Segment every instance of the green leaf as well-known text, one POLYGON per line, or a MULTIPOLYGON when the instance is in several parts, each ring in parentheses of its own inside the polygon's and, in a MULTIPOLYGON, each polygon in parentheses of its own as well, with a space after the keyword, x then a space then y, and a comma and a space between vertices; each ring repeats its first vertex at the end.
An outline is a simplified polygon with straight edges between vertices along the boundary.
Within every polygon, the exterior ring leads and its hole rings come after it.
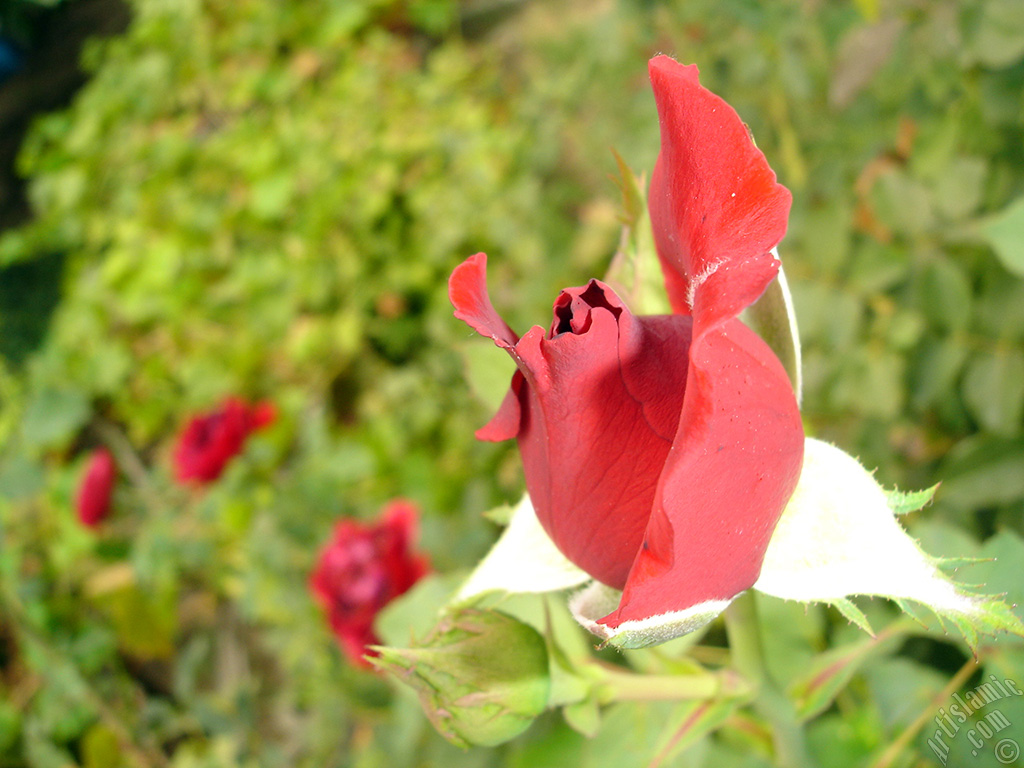
POLYGON ((1011 503, 1024 497, 1024 472, 1020 471, 1024 463, 1024 439, 1016 438, 1012 439, 981 435, 965 439, 951 450, 940 469, 944 476, 942 500, 944 504, 950 504, 971 511, 988 506, 1011 503))
POLYGON ((16 743, 20 735, 22 717, 19 708, 9 701, 0 700, 0 757, 8 752, 16 743))
POLYGON ((22 424, 22 434, 28 446, 38 448, 47 448, 69 441, 75 432, 85 424, 90 414, 90 405, 87 397, 77 389, 44 388, 31 397, 27 404, 22 424))
POLYGON ((994 351, 978 353, 968 364, 963 382, 964 399, 970 412, 983 428, 994 433, 1012 436, 1016 434, 1024 417, 1024 354, 1014 349, 1001 348, 994 351))
POLYGON ((830 604, 834 607, 850 622, 854 624, 862 630, 871 635, 875 634, 865 614, 849 599, 835 599, 830 604))
POLYGON ((901 633, 897 631, 887 632, 882 635, 863 639, 857 642, 832 649, 816 657, 810 666, 800 675, 792 680, 786 691, 796 706, 797 714, 801 721, 806 721, 824 711, 847 685, 855 673, 875 654, 894 650, 901 633))
POLYGON ((765 668, 773 679, 782 681, 791 679, 804 672, 826 643, 825 628, 825 609, 820 606, 781 600, 764 594, 755 594, 758 620, 762 626, 771 628, 770 632, 763 632, 762 643, 765 668))
POLYGON ((158 595, 144 590, 139 586, 133 567, 124 563, 117 563, 92 574, 87 585, 87 591, 94 605, 108 616, 116 632, 119 645, 130 654, 144 660, 168 659, 173 655, 178 622, 176 594, 173 589, 163 589, 158 595))
POLYGON ((665 729, 658 750, 654 759, 654 764, 661 764, 684 751, 710 733, 716 730, 729 718, 739 705, 739 701, 735 699, 721 699, 689 702, 681 705, 674 715, 675 722, 665 729))
POLYGON ((90 728, 83 737, 81 741, 82 763, 84 768, 115 768, 123 764, 119 742, 117 736, 108 728, 100 723, 90 728))
POLYGON ((1017 276, 1024 276, 1024 197, 1020 197, 1005 209, 988 220, 982 228, 982 234, 1006 269, 1017 276))
POLYGON ((601 722, 601 712, 599 704, 595 697, 586 697, 574 703, 564 706, 562 710, 565 721, 573 730, 582 735, 591 738, 598 732, 601 722))
POLYGON ((918 279, 919 301, 920 308, 932 325, 948 333, 967 330, 970 322, 972 307, 972 288, 964 270, 951 260, 943 259, 933 259, 925 265, 918 279))
POLYGON ((1009 66, 1019 60, 1024 53, 1024 6, 1014 0, 990 0, 981 5, 981 16, 973 35, 968 39, 964 53, 973 60, 992 68, 1001 68, 1009 66))

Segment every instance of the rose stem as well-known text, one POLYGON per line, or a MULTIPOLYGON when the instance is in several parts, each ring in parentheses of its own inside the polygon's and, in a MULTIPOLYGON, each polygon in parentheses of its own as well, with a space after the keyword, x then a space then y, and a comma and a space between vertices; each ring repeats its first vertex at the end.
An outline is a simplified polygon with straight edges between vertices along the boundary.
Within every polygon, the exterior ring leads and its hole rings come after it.
POLYGON ((758 617, 754 595, 749 589, 734 599, 724 614, 734 668, 742 674, 755 689, 754 709, 771 724, 779 768, 806 768, 813 765, 807 752, 802 729, 797 719, 794 705, 784 694, 770 675, 765 665, 758 617))

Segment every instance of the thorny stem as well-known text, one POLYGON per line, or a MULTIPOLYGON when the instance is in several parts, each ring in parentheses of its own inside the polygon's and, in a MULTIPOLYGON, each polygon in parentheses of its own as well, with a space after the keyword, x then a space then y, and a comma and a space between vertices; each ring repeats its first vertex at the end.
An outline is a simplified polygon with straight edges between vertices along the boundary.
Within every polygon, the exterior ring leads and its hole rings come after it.
POLYGON ((784 768, 806 768, 812 764, 805 745, 804 736, 793 703, 789 700, 771 677, 765 665, 759 622, 753 592, 748 590, 734 599, 724 614, 734 668, 742 674, 755 689, 754 709, 770 723, 779 767, 784 768))

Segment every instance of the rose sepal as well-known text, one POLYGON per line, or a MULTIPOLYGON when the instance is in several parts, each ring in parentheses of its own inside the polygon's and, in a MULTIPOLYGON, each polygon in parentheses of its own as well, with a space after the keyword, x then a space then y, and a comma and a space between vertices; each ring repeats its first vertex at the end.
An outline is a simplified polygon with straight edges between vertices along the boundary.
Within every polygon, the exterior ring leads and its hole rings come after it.
MULTIPOLYGON (((929 500, 934 489, 913 493, 887 492, 857 460, 828 443, 808 437, 801 479, 770 540, 760 575, 753 588, 782 599, 829 604, 870 634, 873 628, 851 598, 857 594, 890 598, 906 612, 914 616, 913 604, 923 605, 958 629, 973 649, 980 635, 1004 632, 1024 636, 1024 626, 1000 596, 975 594, 946 576, 939 567, 944 561, 925 554, 896 518, 929 500)), ((639 648, 662 643, 693 631, 711 621, 728 606, 729 600, 707 602, 682 611, 656 615, 610 628, 597 620, 613 609, 622 593, 594 581, 560 554, 537 520, 527 496, 515 508, 509 527, 459 591, 456 599, 463 602, 493 591, 512 593, 558 591, 586 585, 570 598, 570 608, 578 622, 607 644, 622 648, 639 648)))
POLYGON ((1024 637, 1024 625, 1000 596, 976 594, 950 579, 939 568, 943 561, 927 555, 897 521, 897 516, 930 499, 932 489, 914 494, 887 492, 857 460, 831 444, 808 437, 801 480, 779 522, 767 551, 760 576, 753 588, 783 599, 831 604, 870 634, 870 624, 849 598, 857 594, 893 599, 904 612, 914 616, 912 602, 927 607, 942 621, 948 621, 958 629, 972 648, 976 647, 979 635, 1006 632, 1024 637))

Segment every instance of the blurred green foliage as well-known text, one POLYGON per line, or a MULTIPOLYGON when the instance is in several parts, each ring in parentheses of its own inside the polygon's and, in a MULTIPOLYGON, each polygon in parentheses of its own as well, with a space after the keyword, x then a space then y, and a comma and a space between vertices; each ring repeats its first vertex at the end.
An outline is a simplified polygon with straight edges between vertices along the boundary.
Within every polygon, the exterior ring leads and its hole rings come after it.
MULTIPOLYGON (((644 66, 656 51, 701 65, 702 81, 737 108, 794 199, 790 230, 780 249, 793 287, 804 345, 807 429, 857 455, 887 484, 916 489, 944 480, 932 508, 910 516, 910 527, 935 554, 1000 555, 975 571, 993 589, 1024 595, 1013 568, 1024 554, 1024 100, 1024 7, 1016 0, 929 3, 582 0, 315 0, 290 4, 250 0, 133 1, 134 21, 125 36, 90 46, 84 59, 92 77, 69 110, 39 118, 21 153, 36 219, 0 243, 0 766, 487 766, 620 765, 765 765, 763 741, 735 715, 721 738, 700 740, 685 754, 664 746, 688 713, 666 705, 618 705, 592 742, 551 716, 506 747, 460 753, 432 734, 417 705, 372 676, 346 668, 305 588, 312 560, 338 514, 370 516, 392 495, 410 496, 424 507, 423 543, 442 572, 471 566, 494 533, 478 512, 516 496, 523 486, 513 448, 473 441, 508 376, 507 360, 452 319, 444 282, 453 266, 473 251, 489 252, 494 301, 518 331, 545 321, 557 289, 604 274, 619 235, 613 146, 637 172, 654 166, 658 127, 644 66), (229 393, 272 399, 283 416, 204 494, 171 486, 169 444, 185 418, 229 393), (85 449, 100 442, 113 448, 122 471, 113 519, 98 537, 77 527, 70 507, 85 449)), ((810 723, 811 747, 822 766, 862 765, 911 724, 963 660, 961 649, 936 638, 873 655, 833 706, 810 723)), ((795 677, 821 652, 863 639, 832 613, 761 601, 773 633, 768 653, 780 677, 795 677)), ((1024 679, 1024 653, 1004 642, 983 658, 984 671, 1024 679)), ((614 660, 640 668, 661 662, 629 652, 614 660)), ((886 625, 886 606, 869 604, 872 624, 886 625)), ((910 747, 918 758, 932 759, 923 738, 910 747)))

